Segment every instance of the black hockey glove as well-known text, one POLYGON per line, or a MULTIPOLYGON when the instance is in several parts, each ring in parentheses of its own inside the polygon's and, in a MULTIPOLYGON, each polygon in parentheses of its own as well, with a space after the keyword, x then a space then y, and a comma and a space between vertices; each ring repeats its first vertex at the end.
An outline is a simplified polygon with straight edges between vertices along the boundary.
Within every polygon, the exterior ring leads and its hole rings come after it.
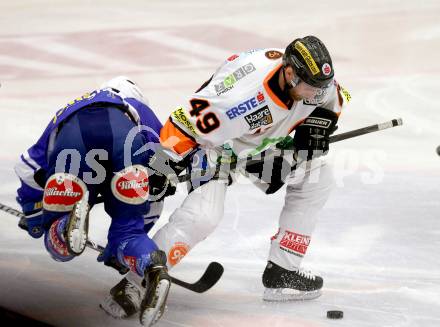
POLYGON ((330 136, 336 131, 338 116, 333 112, 327 109, 317 107, 304 121, 303 123, 296 128, 293 140, 293 145, 297 152, 300 159, 307 160, 311 160, 326 154, 329 150, 330 136))
POLYGON ((153 172, 149 177, 149 193, 153 201, 158 201, 162 200, 168 196, 174 195, 176 191, 177 183, 170 181, 169 177, 166 176, 158 172, 153 172))
POLYGON ((148 165, 147 165, 151 172, 149 176, 149 192, 152 201, 159 201, 164 199, 164 198, 175 194, 178 181, 177 176, 188 166, 191 156, 189 155, 182 159, 175 156, 168 150, 160 147, 150 159, 148 165))

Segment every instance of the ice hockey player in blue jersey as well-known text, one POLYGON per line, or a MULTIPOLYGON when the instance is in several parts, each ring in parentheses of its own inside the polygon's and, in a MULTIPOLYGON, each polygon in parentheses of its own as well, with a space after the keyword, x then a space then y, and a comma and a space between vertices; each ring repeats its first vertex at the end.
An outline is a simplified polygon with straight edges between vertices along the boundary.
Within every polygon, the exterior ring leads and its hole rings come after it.
POLYGON ((110 291, 110 296, 100 305, 105 311, 115 317, 124 318, 140 310, 140 322, 147 327, 157 321, 162 315, 170 285, 170 279, 167 273, 166 256, 146 234, 160 214, 162 201, 149 202, 149 192, 164 188, 164 179, 147 168, 148 160, 155 152, 162 125, 152 111, 137 84, 122 76, 104 83, 100 89, 84 95, 70 102, 56 113, 37 142, 22 155, 15 169, 21 181, 17 199, 25 215, 18 225, 35 238, 44 237, 44 244, 51 257, 58 261, 69 261, 83 252, 87 241, 89 211, 97 201, 99 194, 104 198, 104 210, 112 219, 108 234, 108 242, 105 252, 98 259, 109 265, 112 261, 131 270, 126 277, 110 291), (147 288, 140 287, 143 281, 147 281, 147 288))

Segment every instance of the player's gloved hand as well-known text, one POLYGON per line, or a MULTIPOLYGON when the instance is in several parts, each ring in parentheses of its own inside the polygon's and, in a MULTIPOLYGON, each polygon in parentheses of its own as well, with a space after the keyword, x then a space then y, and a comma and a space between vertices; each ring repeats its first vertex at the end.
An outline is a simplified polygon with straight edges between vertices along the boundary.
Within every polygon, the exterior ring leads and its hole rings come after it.
POLYGON ((237 165, 238 159, 237 155, 233 151, 229 145, 226 144, 221 147, 221 152, 217 159, 216 169, 214 179, 219 179, 228 180, 228 187, 233 183, 232 175, 231 177, 231 172, 235 171, 237 165))
POLYGON ((289 136, 284 137, 283 140, 279 141, 280 142, 276 143, 276 148, 283 150, 292 150, 296 149, 294 147, 293 139, 292 137, 288 135, 289 136))
POLYGON ((35 238, 39 238, 44 235, 44 230, 42 226, 42 219, 43 215, 42 206, 42 202, 32 202, 30 203, 21 204, 22 206, 23 212, 25 216, 21 218, 18 224, 19 227, 27 231, 29 235, 35 238))
POLYGON ((158 172, 154 172, 153 174, 149 176, 149 193, 152 201, 159 201, 164 199, 165 197, 170 196, 175 194, 177 185, 176 179, 170 180, 164 175, 158 172))
POLYGON ((303 123, 296 128, 293 140, 293 145, 297 152, 300 159, 307 160, 311 160, 326 154, 329 150, 330 136, 336 131, 338 116, 333 112, 327 109, 317 107, 304 121, 303 123))
POLYGON ((149 176, 149 193, 152 201, 159 201, 164 199, 164 198, 175 194, 178 181, 177 176, 184 170, 185 170, 189 163, 191 155, 190 154, 183 158, 170 150, 159 146, 155 151, 155 154, 150 159, 147 166, 151 169, 151 173, 149 176))

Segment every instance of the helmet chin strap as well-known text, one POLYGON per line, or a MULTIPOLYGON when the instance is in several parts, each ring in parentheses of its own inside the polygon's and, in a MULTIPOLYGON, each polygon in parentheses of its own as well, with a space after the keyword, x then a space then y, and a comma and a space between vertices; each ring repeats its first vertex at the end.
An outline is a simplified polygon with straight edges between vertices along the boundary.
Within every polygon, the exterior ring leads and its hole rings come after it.
POLYGON ((298 101, 302 99, 300 98, 299 98, 293 94, 293 88, 299 83, 294 80, 290 81, 290 82, 286 79, 285 72, 285 67, 283 67, 283 76, 285 83, 286 86, 284 90, 283 91, 287 96, 291 98, 295 101, 298 101), (292 85, 292 83, 295 83, 295 85, 292 85))
POLYGON ((283 77, 286 85, 286 89, 287 91, 297 86, 301 81, 301 80, 298 76, 294 75, 296 76, 290 81, 287 80, 285 74, 285 67, 283 67, 283 77))
POLYGON ((291 82, 287 81, 285 74, 285 67, 284 66, 282 70, 283 74, 283 77, 285 82, 286 88, 285 90, 289 90, 293 88, 293 84, 292 86, 291 82))

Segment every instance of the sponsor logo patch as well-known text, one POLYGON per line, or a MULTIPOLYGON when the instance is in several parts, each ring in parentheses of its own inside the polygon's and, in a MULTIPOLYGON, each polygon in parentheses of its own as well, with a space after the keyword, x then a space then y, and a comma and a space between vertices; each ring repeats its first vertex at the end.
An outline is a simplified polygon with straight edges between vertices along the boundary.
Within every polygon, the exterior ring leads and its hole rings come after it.
POLYGON ((227 57, 227 61, 232 61, 239 57, 239 55, 235 54, 233 55, 228 58, 227 57))
POLYGON ((344 88, 340 85, 338 83, 338 88, 339 92, 347 104, 348 103, 351 101, 351 95, 348 90, 344 88))
POLYGON ((196 129, 195 128, 184 111, 185 110, 181 107, 180 107, 173 111, 172 116, 175 120, 179 122, 183 125, 189 130, 190 130, 192 134, 197 135, 196 129))
POLYGON ((262 92, 258 92, 257 96, 251 98, 226 111, 226 114, 230 120, 240 116, 248 111, 250 111, 257 107, 265 102, 265 98, 263 93, 262 92))
POLYGON ((141 204, 145 202, 148 198, 149 193, 148 176, 147 170, 144 166, 140 165, 133 165, 115 174, 111 182, 111 187, 113 195, 119 200, 125 203, 132 204, 141 204))
POLYGON ((290 231, 285 230, 282 240, 280 242, 280 247, 281 249, 293 254, 300 254, 301 256, 305 254, 310 243, 310 236, 298 234, 290 231))
POLYGON ((180 242, 176 242, 170 250, 168 254, 168 263, 172 266, 173 266, 180 262, 183 257, 189 252, 189 247, 186 243, 180 242))
POLYGON ((137 261, 136 257, 132 256, 124 256, 124 260, 126 267, 127 267, 133 272, 137 272, 137 261))
POLYGON ((225 77, 225 79, 221 82, 215 85, 214 85, 217 95, 221 95, 221 94, 225 93, 234 87, 234 84, 243 78, 247 75, 255 71, 256 69, 254 65, 251 63, 249 63, 243 66, 242 66, 236 70, 231 74, 225 77))
POLYGON ((317 65, 309 51, 302 42, 298 41, 297 41, 294 46, 296 50, 300 53, 313 75, 317 75, 320 71, 317 65))
POLYGON ((283 55, 284 54, 276 50, 270 50, 266 52, 265 51, 265 55, 268 59, 275 60, 281 58, 283 55))
POLYGON ((259 109, 244 117, 246 121, 249 125, 251 130, 265 126, 270 124, 274 121, 273 120, 271 113, 268 107, 269 106, 264 106, 263 108, 259 109))
POLYGON ((75 203, 81 200, 87 189, 85 183, 80 179, 72 174, 64 173, 56 173, 49 178, 45 185, 43 201, 43 208, 50 211, 57 211, 61 212, 70 211, 73 207, 75 203))
POLYGON ((304 122, 303 125, 311 126, 328 128, 331 125, 332 121, 328 119, 318 117, 307 117, 304 122))
POLYGON ((331 66, 327 63, 324 63, 322 67, 323 74, 326 76, 330 75, 332 70, 331 66))

